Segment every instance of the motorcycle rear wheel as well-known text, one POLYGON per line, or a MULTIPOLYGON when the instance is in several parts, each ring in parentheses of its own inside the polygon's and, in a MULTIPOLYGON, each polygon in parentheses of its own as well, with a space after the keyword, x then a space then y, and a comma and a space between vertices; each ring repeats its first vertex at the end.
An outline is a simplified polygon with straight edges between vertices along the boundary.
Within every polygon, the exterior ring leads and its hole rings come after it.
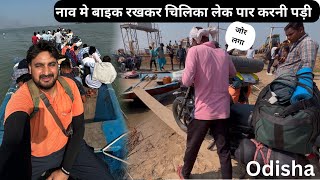
POLYGON ((178 97, 174 100, 172 109, 175 120, 177 124, 180 128, 182 130, 185 132, 187 132, 187 125, 184 120, 184 118, 190 119, 188 118, 190 117, 184 117, 184 113, 182 112, 180 119, 178 116, 180 110, 181 110, 184 97, 178 97))

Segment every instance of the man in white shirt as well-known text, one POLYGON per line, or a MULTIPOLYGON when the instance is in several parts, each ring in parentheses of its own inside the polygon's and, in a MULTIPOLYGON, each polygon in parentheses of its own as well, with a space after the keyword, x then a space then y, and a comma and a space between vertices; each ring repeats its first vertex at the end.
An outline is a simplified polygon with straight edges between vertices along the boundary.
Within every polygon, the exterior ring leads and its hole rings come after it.
POLYGON ((60 51, 61 51, 61 45, 63 36, 62 35, 60 32, 60 29, 57 29, 57 31, 52 38, 55 39, 56 44, 56 48, 60 51))
POLYGON ((41 37, 40 32, 37 32, 36 36, 38 37, 38 42, 40 40, 42 36, 41 37))
POLYGON ((276 50, 279 46, 279 44, 278 44, 274 46, 273 46, 271 50, 271 60, 269 62, 267 70, 267 75, 274 75, 270 72, 271 70, 271 68, 274 62, 276 54, 276 50))
POLYGON ((255 49, 253 49, 252 45, 251 48, 247 50, 247 52, 246 57, 250 59, 254 59, 255 51, 255 49))

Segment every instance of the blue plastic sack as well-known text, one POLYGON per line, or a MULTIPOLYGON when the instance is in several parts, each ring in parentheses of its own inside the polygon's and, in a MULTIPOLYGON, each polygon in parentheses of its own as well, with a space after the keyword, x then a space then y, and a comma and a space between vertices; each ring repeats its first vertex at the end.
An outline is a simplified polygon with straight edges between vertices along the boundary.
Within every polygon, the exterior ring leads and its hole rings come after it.
POLYGON ((297 102, 301 100, 308 99, 312 98, 313 94, 313 78, 312 69, 308 67, 306 67, 301 69, 297 72, 298 82, 307 86, 306 88, 298 84, 290 100, 291 104, 297 103, 297 102))

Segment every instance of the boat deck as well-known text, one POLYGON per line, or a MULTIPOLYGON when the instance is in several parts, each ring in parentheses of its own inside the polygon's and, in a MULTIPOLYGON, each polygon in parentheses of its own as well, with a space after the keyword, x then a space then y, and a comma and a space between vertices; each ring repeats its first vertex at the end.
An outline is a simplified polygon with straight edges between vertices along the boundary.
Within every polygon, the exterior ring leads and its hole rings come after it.
POLYGON ((84 109, 85 127, 85 131, 84 138, 88 145, 92 146, 94 148, 100 148, 104 147, 107 143, 105 139, 104 134, 101 127, 102 123, 103 122, 95 122, 93 121, 95 114, 95 110, 96 106, 97 96, 93 96, 95 97, 87 97, 87 100, 85 104, 84 102, 84 109))

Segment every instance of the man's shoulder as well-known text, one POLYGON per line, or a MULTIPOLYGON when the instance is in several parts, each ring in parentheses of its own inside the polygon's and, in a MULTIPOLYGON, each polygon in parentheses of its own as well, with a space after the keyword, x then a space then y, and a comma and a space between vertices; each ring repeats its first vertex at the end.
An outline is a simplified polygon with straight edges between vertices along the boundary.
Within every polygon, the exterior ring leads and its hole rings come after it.
POLYGON ((319 46, 318 42, 317 42, 314 40, 309 36, 308 36, 302 40, 302 44, 305 44, 309 43, 314 45, 318 47, 319 46))
POLYGON ((33 103, 30 92, 26 83, 23 84, 15 93, 11 95, 11 97, 6 106, 5 114, 4 119, 7 119, 8 116, 14 112, 20 111, 22 112, 26 112, 29 114, 32 112, 33 108, 33 103))
POLYGON ((83 58, 83 61, 90 62, 91 61, 92 62, 93 61, 94 63, 94 58, 90 57, 85 57, 87 58, 83 58))
POLYGON ((212 48, 213 52, 218 52, 225 55, 225 56, 229 56, 228 52, 224 49, 220 48, 212 48))
POLYGON ((16 98, 17 99, 29 97, 31 98, 31 96, 27 83, 25 83, 20 87, 19 88, 12 96, 11 99, 15 99, 16 98), (14 96, 15 98, 13 98, 14 96))
MULTIPOLYGON (((60 87, 58 88, 61 88, 65 90, 67 89, 65 88, 70 88, 70 89, 72 93, 71 97, 72 96, 74 97, 78 94, 75 92, 79 91, 78 86, 76 82, 77 80, 73 78, 74 79, 67 77, 63 76, 59 76, 62 77, 67 83, 67 87, 64 87, 59 81, 60 87)), ((68 91, 63 91, 66 92, 68 91)))
POLYGON ((61 73, 61 77, 66 77, 72 79, 74 78, 74 74, 71 72, 69 73, 61 73))
MULTIPOLYGON (((20 87, 19 88, 15 93, 13 93, 9 101, 13 106, 18 103, 20 104, 22 102, 32 101, 31 95, 28 87, 27 83, 25 83, 20 87)), ((27 102, 26 104, 28 104, 27 102)))

